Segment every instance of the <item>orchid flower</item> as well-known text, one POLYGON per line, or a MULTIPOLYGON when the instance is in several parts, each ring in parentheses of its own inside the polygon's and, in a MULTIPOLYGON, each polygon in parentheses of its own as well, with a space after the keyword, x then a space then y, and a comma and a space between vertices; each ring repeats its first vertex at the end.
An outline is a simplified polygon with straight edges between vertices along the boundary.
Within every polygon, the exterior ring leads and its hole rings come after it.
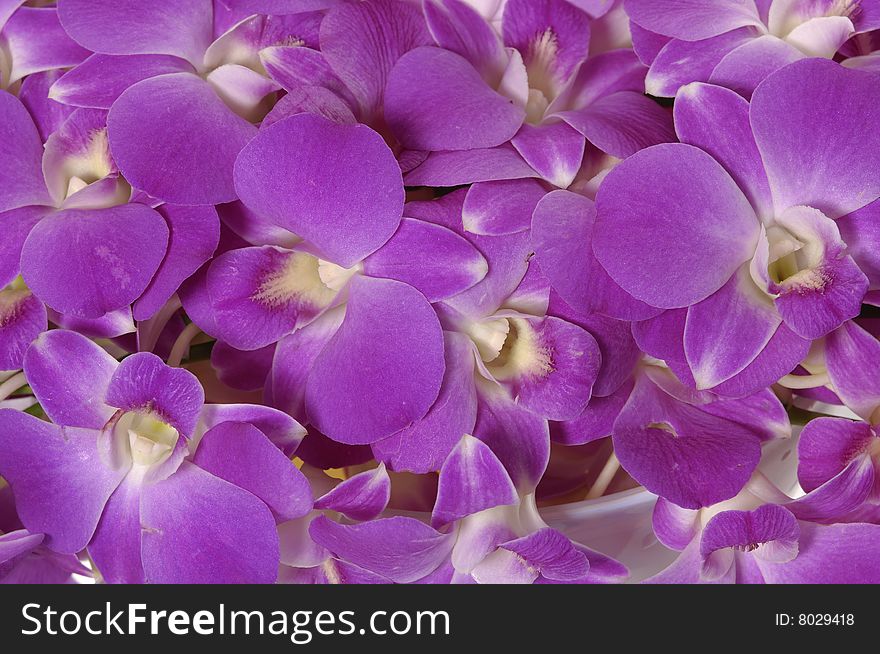
POLYGON ((775 71, 793 62, 812 57, 832 58, 851 36, 880 28, 880 5, 874 0, 751 0, 744 2, 726 0, 667 2, 652 0, 625 0, 625 7, 632 21, 635 50, 650 69, 646 79, 646 89, 651 95, 673 97, 681 87, 693 82, 707 82, 733 89, 748 98, 762 80, 775 71))
POLYGON ((0 472, 12 488, 20 518, 28 530, 45 535, 44 546, 63 555, 86 549, 105 579, 112 582, 196 582, 201 581, 270 582, 275 579, 279 555, 276 521, 302 516, 312 508, 308 484, 293 464, 259 428, 248 422, 222 421, 203 434, 190 453, 190 439, 195 435, 203 407, 203 392, 196 378, 185 370, 169 368, 152 353, 138 353, 119 363, 98 346, 77 333, 55 330, 39 337, 25 355, 24 369, 29 383, 51 423, 14 410, 0 409, 0 472))

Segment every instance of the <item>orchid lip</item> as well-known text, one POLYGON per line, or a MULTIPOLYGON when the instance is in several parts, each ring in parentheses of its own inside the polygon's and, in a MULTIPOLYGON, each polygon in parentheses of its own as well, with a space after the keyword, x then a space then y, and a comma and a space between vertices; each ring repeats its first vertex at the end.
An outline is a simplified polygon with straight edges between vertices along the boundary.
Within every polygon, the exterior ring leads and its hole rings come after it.
POLYGON ((123 452, 127 452, 133 464, 137 466, 152 466, 157 465, 167 460, 173 451, 179 439, 179 432, 172 426, 151 412, 128 411, 119 416, 113 426, 113 436, 116 446, 123 452))

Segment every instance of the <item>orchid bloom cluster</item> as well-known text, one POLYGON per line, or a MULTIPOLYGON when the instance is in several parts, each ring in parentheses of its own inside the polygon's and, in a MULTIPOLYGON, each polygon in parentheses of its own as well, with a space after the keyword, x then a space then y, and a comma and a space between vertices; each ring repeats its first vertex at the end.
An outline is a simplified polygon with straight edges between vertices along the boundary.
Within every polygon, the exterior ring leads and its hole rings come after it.
POLYGON ((880 104, 880 0, 0 0, 0 371, 0 581, 142 583, 724 583, 880 582, 880 320, 880 104), (673 562, 648 574, 630 575, 633 560, 577 542, 541 514, 547 505, 587 506, 638 492, 654 498, 653 531, 673 562), (796 439, 796 455, 779 462, 774 444, 796 439))

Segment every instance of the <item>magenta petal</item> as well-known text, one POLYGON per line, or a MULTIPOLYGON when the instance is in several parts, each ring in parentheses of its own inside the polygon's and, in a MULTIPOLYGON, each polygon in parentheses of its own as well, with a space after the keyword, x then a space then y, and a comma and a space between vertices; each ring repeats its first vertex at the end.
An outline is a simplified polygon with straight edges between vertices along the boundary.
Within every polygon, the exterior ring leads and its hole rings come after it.
POLYGON ((239 487, 249 491, 266 503, 279 522, 304 516, 312 507, 311 489, 305 477, 287 457, 257 427, 245 422, 223 422, 208 430, 199 442, 192 462, 204 470, 239 487))
POLYGON ((144 489, 141 503, 142 551, 145 574, 147 583, 273 583, 276 577, 279 558, 278 536, 274 518, 264 503, 249 492, 220 479, 184 461, 178 471, 166 479, 144 489))
POLYGON ((467 60, 452 52, 432 47, 422 47, 414 50, 401 57, 389 76, 386 92, 385 118, 393 133, 405 147, 420 150, 466 150, 478 148, 490 148, 502 144, 514 136, 525 118, 525 110, 489 87, 467 60))
POLYGON ((546 189, 537 180, 524 179, 483 182, 476 182, 467 191, 461 213, 461 219, 465 230, 471 233, 481 235, 501 235, 519 232, 528 229, 531 223, 532 212, 539 201, 546 193, 546 189))
POLYGON ((282 412, 267 406, 246 404, 205 404, 202 410, 200 425, 200 429, 209 429, 223 422, 242 422, 249 423, 261 431, 272 443, 286 454, 292 455, 304 437, 306 432, 305 428, 288 415, 282 412))
POLYGON ((744 265, 720 290, 689 308, 684 333, 684 343, 686 357, 698 390, 711 388, 739 373, 754 360, 769 342, 779 327, 781 319, 771 299, 755 285, 749 273, 748 267, 744 265))
POLYGON ((677 97, 674 108, 675 128, 681 142, 696 146, 710 154, 724 167, 748 198, 759 217, 773 218, 772 197, 761 157, 754 139, 749 121, 749 103, 732 91, 708 84, 694 83, 681 90, 677 97))
POLYGON ((105 582, 110 583, 144 584, 144 573, 141 558, 141 522, 140 505, 142 489, 141 480, 134 475, 128 475, 109 498, 88 549, 89 555, 97 567, 105 582))
POLYGON ((183 59, 167 55, 116 55, 94 54, 66 73, 51 86, 50 96, 53 100, 69 105, 105 109, 110 109, 114 101, 129 87, 142 80, 168 73, 195 72, 193 67, 183 59))
POLYGON ((432 513, 432 526, 439 527, 467 516, 497 506, 517 504, 519 496, 505 468, 487 445, 472 436, 465 433, 448 456, 440 470, 437 498, 432 513))
POLYGON ((381 575, 397 583, 410 583, 431 573, 447 558, 455 541, 454 533, 442 534, 414 518, 402 517, 387 518, 354 525, 340 525, 321 515, 312 522, 309 530, 313 539, 339 557, 367 570, 381 575))
POLYGON ((297 234, 313 244, 332 262, 347 268, 352 266, 386 242, 398 227, 403 208, 404 194, 399 167, 391 151, 378 134, 364 125, 339 125, 319 116, 301 114, 283 120, 262 131, 241 152, 235 166, 236 190, 249 208, 272 222, 297 234), (346 239, 337 238, 340 231, 346 232, 346 239))
POLYGON ((582 413, 574 419, 550 423, 550 433, 552 441, 565 445, 582 445, 611 435, 614 423, 627 401, 632 391, 632 383, 625 383, 612 394, 604 397, 592 397, 582 413))
POLYGON ((660 542, 669 548, 681 551, 685 549, 699 532, 700 524, 698 520, 699 515, 698 511, 683 508, 659 496, 652 514, 652 523, 654 532, 660 542))
POLYGON ((214 253, 219 242, 220 226, 216 210, 212 207, 186 207, 166 204, 156 209, 165 219, 169 228, 168 250, 154 277, 141 297, 133 305, 133 316, 135 320, 146 320, 154 316, 177 290, 182 282, 196 272, 214 253))
POLYGON ((218 340, 211 351, 211 364, 220 380, 229 387, 240 390, 253 391, 263 388, 270 373, 275 352, 275 343, 256 350, 248 351, 237 350, 223 341, 218 340))
POLYGON ((701 508, 732 497, 744 486, 759 461, 761 451, 759 441, 751 430, 728 420, 707 414, 697 408, 674 399, 645 378, 640 376, 632 396, 614 426, 614 441, 615 451, 623 467, 648 489, 685 508, 701 508))
POLYGON ((320 431, 335 440, 349 444, 368 444, 383 438, 424 416, 438 396, 445 366, 442 333, 436 314, 422 295, 407 285, 396 281, 357 277, 352 280, 345 320, 315 361, 306 386, 306 405, 310 419, 320 431), (362 343, 372 344, 365 350, 362 343))
POLYGON ((146 352, 140 352, 125 358, 115 370, 106 391, 106 402, 111 406, 127 411, 152 411, 174 427, 183 437, 188 438, 194 433, 204 401, 204 392, 197 378, 187 370, 169 367, 156 355, 146 352))
POLYGON ((422 292, 430 302, 442 300, 466 290, 484 278, 488 270, 488 264, 480 252, 466 240, 447 228, 414 218, 403 218, 396 232, 380 249, 365 259, 363 263, 364 274, 375 277, 383 277, 405 282, 422 292))
POLYGON ((257 128, 232 112, 207 83, 192 74, 179 73, 163 75, 145 80, 130 87, 114 102, 107 120, 110 148, 120 171, 132 185, 163 201, 184 205, 215 204, 236 199, 233 177, 233 165, 240 150, 257 132, 257 128))
POLYGON ((43 409, 52 421, 60 425, 97 429, 102 429, 115 411, 104 402, 107 387, 118 364, 115 359, 99 346, 80 334, 63 330, 52 330, 41 335, 31 346, 25 355, 23 367, 30 386, 43 409))
POLYGON ((52 7, 29 7, 25 6, 18 9, 3 27, 4 50, 11 61, 11 68, 8 79, 2 81, 7 86, 25 76, 42 71, 70 67, 79 63, 89 55, 89 51, 81 47, 70 38, 59 22, 57 11, 52 7))
POLYGON ((57 311, 86 318, 96 318, 130 304, 144 291, 164 257, 168 240, 168 227, 160 215, 142 204, 128 204, 104 209, 71 209, 58 212, 44 219, 31 230, 22 250, 22 274, 26 283, 40 299, 57 311))
POLYGON ((855 458, 839 473, 823 484, 793 502, 787 503, 786 506, 798 519, 819 522, 830 522, 852 513, 864 505, 866 500, 875 494, 877 475, 875 465, 869 454, 864 454, 855 458))
POLYGON ((524 495, 533 492, 545 471, 549 460, 550 448, 549 427, 546 420, 522 408, 509 397, 507 393, 493 384, 486 384, 479 389, 479 400, 474 435, 489 446, 502 463, 519 491, 524 495))
POLYGON ((30 113, 43 141, 59 128, 75 109, 75 107, 59 103, 50 97, 51 87, 63 74, 63 70, 55 69, 27 76, 23 81, 18 93, 18 97, 30 113))
POLYGON ((359 106, 360 119, 365 122, 380 118, 383 99, 390 71, 401 56, 411 49, 432 43, 420 8, 412 4, 390 0, 377 0, 369 3, 342 3, 330 10, 322 21, 320 29, 320 43, 322 52, 336 73, 354 95, 359 106))
POLYGON ((718 35, 743 26, 762 27, 755 3, 751 0, 673 0, 661 3, 651 0, 626 0, 625 6, 630 18, 639 25, 644 28, 663 35, 694 41, 718 35))
POLYGON ((746 550, 753 556, 770 562, 783 563, 790 561, 798 555, 798 541, 800 534, 798 522, 793 514, 784 507, 768 504, 751 511, 723 511, 709 520, 703 531, 700 546, 700 554, 704 561, 704 572, 709 568, 713 568, 714 561, 723 551, 729 548, 746 550))
POLYGON ((26 554, 34 550, 44 540, 44 535, 39 533, 34 534, 22 529, 0 535, 0 567, 1 573, 0 579, 2 579, 8 569, 4 564, 8 564, 21 555, 26 554))
POLYGON ((826 365, 834 390, 847 406, 866 420, 876 421, 875 412, 880 406, 880 342, 862 328, 850 321, 845 323, 826 337, 825 353, 826 365))
POLYGON ((777 212, 796 205, 806 205, 820 210, 832 219, 849 213, 875 200, 880 194, 880 178, 875 174, 880 166, 880 143, 874 140, 878 133, 870 128, 880 119, 880 80, 871 74, 847 69, 829 60, 808 59, 790 65, 768 77, 753 94, 750 115, 754 134, 765 165, 777 212), (839 143, 838 147, 828 148, 827 143, 839 143))
POLYGON ((528 178, 538 176, 534 169, 528 165, 512 146, 506 144, 498 147, 461 151, 434 152, 419 166, 407 174, 405 181, 408 186, 455 186, 474 182, 528 178))
POLYGON ((804 489, 809 493, 818 488, 839 474, 855 459, 867 452, 876 441, 876 437, 870 425, 841 418, 821 417, 810 421, 804 428, 798 443, 798 479, 804 489))
POLYGON ((715 67, 708 81, 732 89, 746 98, 750 98, 758 83, 777 70, 806 56, 792 45, 772 35, 765 35, 748 41, 736 47, 723 57, 715 67))
POLYGON ((0 211, 4 211, 30 205, 51 203, 43 177, 41 164, 42 156, 42 141, 27 110, 16 97, 2 90, 0 94, 0 211))
POLYGON ((640 319, 655 314, 656 310, 631 296, 612 280, 593 255, 591 243, 596 213, 595 204, 586 197, 566 191, 554 191, 544 197, 535 208, 532 218, 532 244, 542 271, 565 302, 582 315, 597 312, 623 319, 640 319))
POLYGON ((391 490, 391 482, 384 465, 380 464, 377 468, 357 474, 345 480, 314 502, 316 509, 337 511, 351 520, 360 521, 370 521, 381 515, 389 502, 391 490))
POLYGON ((703 299, 724 285, 740 265, 752 257, 759 234, 758 221, 747 199, 721 166, 707 154, 694 147, 680 144, 657 145, 637 153, 613 169, 604 182, 597 197, 597 220, 593 235, 593 249, 599 261, 617 283, 637 298, 661 308, 683 307, 703 299))
POLYGON ((480 71, 482 77, 491 85, 497 84, 502 78, 506 64, 506 57, 501 39, 492 27, 475 8, 460 0, 431 0, 424 3, 424 12, 428 27, 434 39, 439 46, 462 56, 480 71))
POLYGON ((537 125, 523 124, 511 142, 523 158, 547 181, 560 188, 567 188, 574 180, 580 168, 584 155, 585 141, 583 135, 564 122, 559 122, 537 125))
POLYGON ((58 10, 63 27, 78 43, 95 52, 122 55, 145 54, 167 54, 182 57, 197 65, 201 65, 204 52, 210 43, 212 36, 212 5, 210 0, 156 0, 146 4, 135 0, 60 0, 58 10))
POLYGON ((0 370, 15 370, 21 368, 24 355, 30 343, 48 328, 46 306, 27 290, 18 290, 6 289, 0 291, 0 370))
POLYGON ((580 110, 559 112, 558 116, 562 118, 601 151, 619 158, 627 157, 642 149, 653 145, 675 141, 671 118, 668 112, 652 100, 640 93, 629 91, 621 91, 599 99, 585 108, 580 110))
POLYGON ((77 332, 93 339, 114 338, 135 332, 136 328, 129 306, 114 311, 109 312, 98 318, 82 318, 75 316, 61 314, 53 310, 48 311, 49 320, 59 327, 77 332))
POLYGON ((344 124, 353 124, 358 122, 346 102, 333 92, 322 87, 308 86, 299 86, 289 90, 287 94, 278 101, 261 123, 260 128, 265 129, 285 118, 302 113, 316 114, 334 122, 344 124))
POLYGON ((880 288, 880 200, 876 200, 854 212, 842 217, 836 221, 842 240, 846 243, 847 252, 869 279, 872 289, 880 288))
POLYGON ((549 528, 544 528, 524 537, 502 544, 501 548, 514 553, 520 557, 531 567, 537 569, 544 578, 559 581, 577 580, 586 576, 590 568, 590 563, 584 552, 576 548, 570 540, 557 530, 549 528))
POLYGON ((477 400, 474 382, 474 358, 472 341, 466 335, 455 332, 444 332, 446 368, 438 398, 425 416, 387 438, 371 444, 376 458, 387 463, 392 470, 412 472, 422 474, 439 470, 444 460, 464 433, 472 433, 476 418, 477 400))
POLYGON ((0 409, 0 444, 4 453, 0 463, 0 473, 13 489, 18 513, 23 523, 32 532, 46 534, 45 545, 60 553, 75 553, 83 549, 91 538, 108 498, 126 474, 126 469, 113 469, 106 465, 98 448, 98 431, 77 428, 62 428, 21 412, 9 409, 0 409))

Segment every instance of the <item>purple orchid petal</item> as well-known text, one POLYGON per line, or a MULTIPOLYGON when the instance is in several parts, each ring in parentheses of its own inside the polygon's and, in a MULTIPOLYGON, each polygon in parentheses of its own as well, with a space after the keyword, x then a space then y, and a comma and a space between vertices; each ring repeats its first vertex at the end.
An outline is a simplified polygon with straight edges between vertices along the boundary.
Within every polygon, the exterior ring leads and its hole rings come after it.
POLYGON ((419 166, 407 174, 405 181, 408 186, 455 186, 477 182, 528 178, 538 176, 535 171, 517 152, 514 148, 507 144, 496 148, 489 148, 461 151, 434 152, 419 166))
POLYGON ((355 102, 344 83, 338 78, 325 57, 319 51, 301 47, 278 46, 266 48, 260 51, 260 60, 271 78, 289 92, 305 87, 323 88, 337 97, 351 114, 351 106, 355 106, 355 102))
POLYGON ((241 152, 235 166, 236 188, 243 201, 251 210, 310 241, 334 263, 349 268, 387 241, 398 227, 402 212, 404 197, 400 170, 391 152, 379 135, 363 125, 338 125, 318 116, 302 114, 285 119, 262 131, 241 152), (346 239, 338 239, 340 229, 347 233, 346 239), (326 193, 327 188, 343 189, 336 193, 326 193))
POLYGON ((701 405, 701 410, 709 414, 723 418, 749 430, 763 442, 778 438, 787 439, 791 437, 791 426, 786 408, 772 390, 766 387, 752 394, 744 397, 728 399, 720 398, 701 405))
POLYGON ((4 91, 0 95, 0 177, 0 212, 30 205, 51 204, 43 177, 41 165, 42 151, 42 142, 30 116, 25 108, 17 98, 4 91))
POLYGON ((273 408, 261 405, 239 404, 205 404, 202 409, 199 431, 206 430, 225 422, 237 422, 250 423, 262 432, 276 447, 289 456, 296 450, 306 433, 305 428, 288 415, 273 408))
POLYGON ((66 32, 81 45, 96 53, 123 55, 148 54, 163 54, 181 57, 200 67, 203 56, 212 39, 212 5, 210 0, 159 0, 147 4, 134 0, 60 0, 58 10, 59 17, 66 32))
POLYGON ((364 274, 375 277, 383 277, 405 282, 422 292, 430 302, 442 300, 463 292, 483 279, 488 271, 488 265, 485 259, 475 247, 462 237, 450 230, 438 225, 412 218, 403 218, 396 232, 380 249, 365 259, 363 263, 364 274))
POLYGON ((840 218, 836 222, 841 237, 847 246, 847 254, 852 257, 862 271, 868 277, 872 289, 880 287, 880 228, 880 200, 876 200, 856 211, 840 218))
POLYGON ((179 287, 182 282, 196 272, 214 253, 219 241, 220 228, 216 210, 212 207, 185 207, 165 204, 156 210, 165 218, 169 228, 169 239, 167 252, 155 275, 141 297, 133 304, 133 317, 139 321, 148 319, 156 314, 179 287))
POLYGON ((484 558, 471 572, 471 576, 480 584, 533 584, 538 577, 539 572, 535 570, 516 554, 504 549, 497 549, 484 558))
POLYGON ((92 430, 59 427, 19 411, 0 408, 0 442, 4 454, 0 464, 0 473, 12 487, 19 516, 29 530, 46 534, 45 544, 53 550, 63 553, 75 553, 83 549, 91 538, 107 500, 125 475, 126 469, 113 469, 106 464, 98 447, 98 433, 92 430))
POLYGON ((29 346, 48 326, 46 308, 33 294, 26 290, 10 289, 0 290, 0 369, 11 370, 21 368, 25 353, 29 346))
POLYGON ((321 116, 331 121, 342 124, 355 124, 357 121, 349 106, 334 92, 322 87, 308 86, 300 86, 290 89, 286 95, 280 99, 262 121, 260 127, 264 129, 288 117, 302 113, 308 113, 321 116))
POLYGON ((287 336, 278 343, 270 377, 267 381, 266 397, 272 405, 284 411, 303 423, 309 422, 305 404, 306 382, 315 360, 339 328, 343 319, 344 311, 341 307, 324 314, 311 323, 287 336))
POLYGON ((119 169, 130 183, 157 198, 170 203, 185 205, 214 204, 236 200, 233 178, 233 166, 238 153, 257 132, 257 128, 235 114, 225 105, 208 83, 189 73, 165 74, 138 82, 123 92, 113 104, 107 121, 110 146, 119 169))
POLYGON ((468 60, 480 73, 484 80, 491 86, 496 87, 503 76, 506 65, 506 57, 501 39, 481 15, 466 3, 459 0, 431 0, 423 4, 427 26, 436 43, 446 50, 452 51, 468 60))
POLYGON ((505 45, 516 48, 522 55, 524 64, 529 72, 531 88, 544 88, 551 92, 569 80, 589 52, 590 34, 590 17, 565 0, 508 0, 504 7, 502 29, 505 45))
POLYGON ((493 384, 485 383, 478 388, 479 400, 474 435, 489 446, 504 466, 519 491, 524 494, 533 492, 544 473, 549 459, 550 447, 549 428, 546 420, 522 408, 509 397, 507 393, 493 384))
POLYGON ((708 81, 731 89, 748 99, 761 81, 777 70, 804 57, 803 53, 792 45, 771 35, 766 35, 745 42, 727 53, 715 67, 708 81))
POLYGON ((602 98, 623 91, 643 92, 646 70, 632 51, 627 49, 619 49, 589 57, 579 68, 577 75, 555 101, 547 108, 550 114, 556 111, 582 109, 602 98))
POLYGON ((185 461, 178 471, 166 479, 145 488, 141 499, 142 552, 146 581, 150 583, 274 583, 279 559, 278 536, 272 514, 263 502, 250 493, 210 474, 185 461))
POLYGON ((684 343, 687 362, 693 374, 697 389, 701 390, 715 387, 745 369, 759 354, 777 331, 781 320, 771 299, 756 286, 749 273, 748 266, 744 265, 720 290, 689 308, 684 333, 684 343))
POLYGON ((810 421, 803 429, 798 444, 798 481, 809 494, 841 473, 855 460, 866 454, 875 442, 876 437, 870 425, 841 418, 821 417, 810 421))
POLYGON ((880 541, 880 525, 863 524, 816 525, 802 521, 798 556, 792 561, 782 564, 758 562, 766 582, 775 584, 786 583, 876 583, 880 578, 880 560, 876 546, 880 541))
POLYGON ((554 191, 544 197, 538 204, 532 216, 532 242, 537 260, 555 290, 567 304, 582 314, 597 312, 620 318, 633 319, 646 318, 657 311, 631 296, 613 281, 594 257, 591 246, 592 235, 596 214, 595 204, 589 199, 577 194, 565 191, 554 191))
POLYGON ((380 464, 377 468, 363 472, 347 479, 315 501, 315 509, 337 511, 351 520, 360 521, 368 521, 379 517, 385 509, 390 498, 391 488, 391 482, 384 465, 380 464))
POLYGON ((420 9, 412 4, 390 0, 379 0, 369 3, 342 3, 329 11, 320 26, 320 49, 335 72, 356 98, 361 121, 369 121, 381 117, 381 110, 389 74, 400 57, 413 48, 430 44, 431 40, 420 9))
POLYGON ((625 5, 630 18, 642 27, 657 33, 677 38, 694 41, 715 36, 743 26, 762 27, 755 3, 751 0, 676 0, 659 4, 650 0, 626 0, 625 5))
POLYGON ((44 411, 56 424, 95 429, 102 429, 115 410, 103 402, 106 391, 117 365, 117 361, 99 346, 80 334, 63 330, 53 330, 44 333, 31 345, 24 357, 23 367, 30 386, 44 411))
POLYGON ((270 345, 292 331, 298 325, 309 321, 331 305, 338 292, 321 282, 318 260, 309 254, 267 246, 243 248, 224 253, 215 259, 208 271, 207 288, 216 322, 216 335, 234 347, 245 350, 254 350, 270 345))
POLYGON ((263 50, 274 47, 303 47, 317 50, 319 46, 319 27, 323 16, 321 12, 304 9, 300 12, 283 11, 281 15, 257 15, 265 12, 249 12, 223 32, 207 49, 204 56, 204 66, 208 69, 218 68, 228 63, 238 64, 254 71, 260 71, 259 64, 263 50))
POLYGON ((44 540, 44 535, 39 533, 31 533, 26 530, 18 530, 0 535, 0 565, 5 573, 6 567, 3 565, 34 550, 44 540))
POLYGON ((204 392, 197 378, 187 370, 169 367, 158 357, 152 353, 140 352, 125 358, 115 370, 107 386, 106 401, 108 405, 127 411, 151 411, 172 426, 186 439, 194 433, 204 401, 204 392))
POLYGON ((547 193, 544 188, 537 180, 524 179, 474 183, 467 191, 461 213, 461 219, 465 230, 471 233, 481 235, 499 235, 510 234, 526 230, 530 226, 532 213, 539 200, 547 193))
POLYGON ((392 470, 412 472, 422 474, 439 470, 446 457, 459 441, 462 434, 473 432, 477 410, 477 400, 474 379, 474 359, 472 342, 466 335, 454 332, 444 332, 444 347, 446 367, 438 398, 425 416, 387 438, 372 444, 372 451, 377 459, 386 463, 392 470))
POLYGON ((740 265, 752 257, 759 234, 758 221, 747 199, 720 165, 702 150, 682 144, 657 145, 639 152, 618 166, 607 176, 597 197, 597 220, 593 235, 593 249, 599 261, 617 283, 634 296, 655 306, 666 308, 687 306, 705 298, 723 286, 740 265))
POLYGON ((624 468, 648 489, 685 508, 699 508, 733 497, 746 483, 760 458, 760 444, 752 431, 731 421, 702 412, 698 408, 675 400, 644 377, 639 377, 633 394, 614 425, 614 440, 615 452, 624 468))
POLYGON ((106 504, 94 535, 88 546, 88 552, 105 582, 112 583, 142 584, 145 580, 141 554, 141 512, 142 480, 135 475, 128 475, 116 489, 106 504))
POLYGON ((558 581, 569 581, 585 577, 590 570, 590 563, 585 554, 574 546, 570 540, 557 530, 549 528, 544 528, 524 537, 502 544, 501 548, 516 554, 529 566, 537 569, 543 577, 558 581))
POLYGON ((420 47, 402 56, 389 75, 386 89, 385 118, 393 133, 405 147, 422 150, 465 150, 498 146, 514 136, 524 120, 526 111, 489 87, 467 60, 452 52, 432 47, 420 47))
POLYGON ((652 515, 652 523, 654 532, 660 542, 667 547, 680 551, 684 551, 698 534, 700 526, 698 520, 699 512, 695 510, 682 508, 662 497, 658 497, 652 515))
POLYGON ((407 285, 396 281, 357 277, 351 281, 351 291, 343 323, 314 362, 306 387, 306 407, 311 420, 319 430, 331 438, 347 444, 367 444, 380 440, 425 415, 438 396, 445 366, 441 328, 435 313, 422 295, 407 285), (372 343, 368 351, 360 347, 363 342, 372 343))
POLYGON ((326 469, 342 468, 364 464, 371 460, 373 456, 369 446, 361 445, 346 445, 330 439, 313 428, 309 427, 308 433, 296 451, 296 456, 315 468, 326 469))
POLYGON ((654 145, 675 141, 671 118, 668 112, 652 100, 637 92, 621 91, 599 99, 584 109, 560 112, 557 114, 600 150, 613 156, 622 158, 627 157, 644 148, 654 145))
POLYGON ((311 489, 305 477, 296 467, 267 437, 264 433, 251 424, 243 422, 223 422, 208 430, 200 441, 192 462, 202 469, 241 488, 249 491, 266 503, 278 522, 302 517, 312 509, 311 489))
POLYGON ((583 135, 562 121, 534 126, 524 123, 511 142, 520 154, 546 181, 561 188, 566 188, 571 185, 580 169, 584 155, 585 141, 583 135))
POLYGON ((798 519, 819 522, 830 522, 852 513, 860 508, 872 495, 876 497, 877 479, 877 472, 875 464, 869 455, 862 455, 854 458, 842 471, 820 486, 786 506, 798 519))
POLYGON ((750 41, 753 33, 747 28, 742 28, 708 39, 697 41, 689 41, 673 39, 664 46, 653 61, 645 79, 645 89, 652 95, 659 97, 674 97, 680 87, 695 81, 704 81, 709 79, 716 66, 734 49, 750 41))
POLYGON ((75 108, 58 102, 50 96, 52 86, 63 76, 63 71, 57 69, 29 75, 24 79, 18 92, 18 97, 31 115, 43 141, 61 126, 75 108))
MULTIPOLYGON (((267 245, 273 245, 289 249, 302 242, 301 238, 288 230, 274 224, 262 216, 250 210, 240 200, 235 202, 219 205, 217 211, 223 225, 249 244, 258 246, 267 245)), ((227 251, 236 248, 238 243, 231 247, 223 248, 227 251)))
POLYGON ((671 37, 661 35, 646 29, 631 21, 629 25, 632 41, 632 47, 641 62, 646 66, 650 66, 661 50, 671 40, 671 37))
POLYGON ((777 212, 796 205, 806 205, 818 209, 833 219, 851 212, 875 200, 880 194, 880 182, 875 173, 880 165, 880 150, 865 134, 873 134, 869 128, 880 114, 880 81, 870 74, 846 69, 831 61, 811 59, 793 63, 768 77, 753 94, 750 115, 754 134, 765 165, 777 212), (848 144, 837 148, 828 148, 827 143, 848 144))
POLYGON ((875 413, 880 405, 880 343, 871 334, 852 322, 847 322, 826 337, 825 354, 827 368, 834 390, 847 406, 863 418, 872 422, 876 421, 875 413))
POLYGON ((276 347, 272 344, 256 350, 248 351, 237 350, 223 341, 217 341, 211 351, 211 365, 217 373, 218 378, 226 385, 239 390, 252 391, 262 389, 271 370, 276 347))
POLYGON ((432 526, 439 527, 495 506, 512 505, 519 502, 519 497, 510 477, 500 461, 486 444, 465 433, 450 453, 440 470, 437 498, 432 513, 432 526))
POLYGON ((772 199, 768 182, 749 122, 749 105, 744 99, 732 91, 713 85, 694 83, 680 90, 674 108, 676 132, 681 142, 698 147, 708 153, 723 166, 743 191, 760 218, 773 218, 772 199))
POLYGON ((49 321, 62 328, 77 332, 93 339, 114 338, 135 332, 136 328, 129 306, 105 314, 99 318, 90 319, 61 314, 53 310, 48 310, 49 321))
POLYGON ((671 309, 651 318, 632 323, 632 331, 633 337, 639 348, 647 355, 668 362, 684 363, 686 359, 684 350, 683 339, 687 315, 687 309, 671 309))
POLYGON ((567 421, 550 423, 550 436, 554 442, 569 446, 586 444, 611 435, 615 421, 626 403, 632 391, 632 384, 624 384, 612 394, 604 397, 593 397, 578 417, 567 421))
POLYGON ((699 546, 699 539, 694 539, 669 566, 657 574, 645 580, 644 583, 651 584, 687 584, 710 583, 733 583, 735 579, 735 569, 733 565, 728 574, 717 579, 708 581, 701 579, 701 574, 702 563, 699 546))
POLYGON ((703 576, 715 580, 727 571, 733 559, 729 548, 748 552, 756 558, 773 563, 785 563, 798 557, 798 542, 800 530, 797 520, 788 509, 775 505, 764 505, 753 511, 724 511, 713 517, 704 528, 700 544, 700 553, 703 560, 703 576))
POLYGON ((205 79, 227 107, 240 117, 252 122, 257 122, 270 110, 277 96, 275 92, 281 89, 279 84, 263 75, 243 65, 237 64, 223 64, 209 73, 205 79))
POLYGON ((4 84, 8 85, 27 75, 47 70, 70 67, 80 63, 91 53, 74 42, 62 27, 58 14, 54 8, 20 7, 10 18, 3 27, 3 35, 4 45, 12 64, 8 79, 4 79, 4 84))
POLYGON ((116 55, 94 54, 66 73, 51 86, 50 97, 54 100, 69 105, 102 109, 110 109, 114 101, 129 87, 142 80, 169 73, 195 72, 192 66, 184 60, 170 55, 116 55))
POLYGON ((369 571, 381 575, 398 583, 409 583, 430 574, 447 558, 455 541, 454 533, 442 534, 413 518, 401 517, 392 517, 354 525, 340 525, 321 515, 312 522, 309 530, 313 539, 341 558, 369 571))
POLYGON ((162 217, 152 209, 139 204, 128 204, 105 209, 84 210, 72 209, 58 212, 44 219, 31 230, 22 250, 22 274, 26 283, 40 299, 57 311, 86 318, 95 318, 130 304, 144 291, 165 254, 168 237, 168 229, 162 217))

